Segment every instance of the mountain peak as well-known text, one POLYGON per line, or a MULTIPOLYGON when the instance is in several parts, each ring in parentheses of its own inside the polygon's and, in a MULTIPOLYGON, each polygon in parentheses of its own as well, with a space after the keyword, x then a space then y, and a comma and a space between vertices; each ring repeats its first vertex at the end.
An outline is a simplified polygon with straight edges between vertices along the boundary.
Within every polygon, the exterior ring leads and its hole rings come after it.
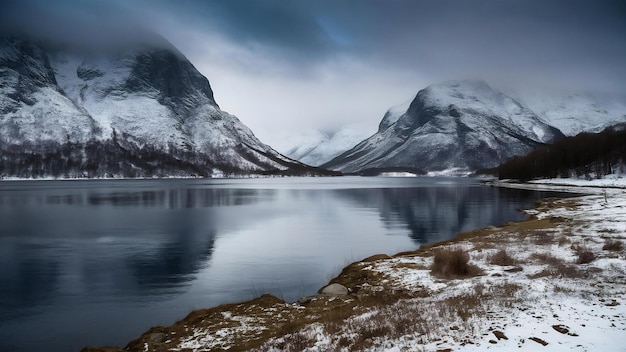
POLYGON ((493 89, 482 80, 465 80, 463 81, 449 81, 431 85, 419 91, 406 112, 398 117, 394 122, 393 114, 386 114, 377 133, 323 166, 343 171, 352 172, 365 169, 402 168, 435 171, 456 168, 471 170, 495 166, 513 155, 520 155, 543 143, 549 143, 563 135, 558 130, 546 124, 535 114, 511 98, 493 89))
POLYGON ((14 158, 0 161, 0 176, 41 177, 50 173, 57 178, 60 173, 73 177, 164 175, 204 175, 238 173, 281 172, 316 172, 281 155, 257 139, 252 132, 234 116, 222 111, 216 103, 209 82, 181 53, 162 38, 156 37, 148 43, 134 46, 122 45, 111 47, 75 47, 67 43, 63 45, 41 45, 27 39, 1 38, 0 46, 0 152, 10 149, 14 158), (29 165, 28 161, 53 160, 55 165, 29 165))

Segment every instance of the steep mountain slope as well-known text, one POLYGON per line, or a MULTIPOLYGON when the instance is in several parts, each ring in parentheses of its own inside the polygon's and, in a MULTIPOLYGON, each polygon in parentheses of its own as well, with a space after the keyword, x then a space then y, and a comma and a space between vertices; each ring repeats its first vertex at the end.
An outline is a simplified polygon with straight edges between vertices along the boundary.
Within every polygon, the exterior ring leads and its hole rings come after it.
POLYGON ((434 171, 456 168, 471 170, 495 166, 512 156, 525 154, 537 146, 546 143, 550 143, 563 136, 559 130, 546 124, 534 113, 511 98, 490 88, 487 84, 481 81, 451 81, 429 86, 419 92, 404 114, 398 117, 385 115, 376 134, 321 167, 348 172, 354 172, 367 169, 401 168, 434 171))
POLYGON ((301 131, 303 132, 284 137, 284 142, 279 145, 272 145, 279 151, 291 158, 302 162, 309 165, 320 165, 330 160, 353 147, 360 142, 371 135, 371 132, 364 130, 361 126, 351 125, 343 127, 334 133, 330 134, 315 130, 301 131))
MULTIPOLYGON (((12 155, 19 159, 20 148, 37 155, 63 154, 66 162, 73 165, 71 169, 63 171, 66 176, 168 176, 173 172, 177 175, 212 175, 273 172, 296 173, 309 171, 305 165, 290 160, 259 141, 250 130, 234 116, 222 111, 216 103, 209 83, 184 56, 163 39, 151 40, 149 44, 137 43, 109 50, 89 50, 70 48, 57 45, 53 48, 23 39, 4 37, 0 43, 0 148, 11 149, 12 155), (80 153, 62 152, 66 149, 85 147, 88 142, 92 149, 102 150, 99 159, 108 161, 104 164, 98 160, 70 160, 80 153), (148 171, 141 155, 145 150, 153 154, 148 171), (160 158, 172 158, 172 165, 163 170, 158 164, 160 158), (115 156, 125 166, 109 171, 107 163, 115 163, 115 156), (93 163, 97 172, 85 174, 86 161, 93 163), (180 170, 175 170, 177 162, 188 165, 180 170)), ((51 174, 45 167, 23 165, 17 175, 4 169, 0 171, 5 176, 43 176, 51 174)), ((10 166, 11 162, 6 156, 3 163, 10 166)))

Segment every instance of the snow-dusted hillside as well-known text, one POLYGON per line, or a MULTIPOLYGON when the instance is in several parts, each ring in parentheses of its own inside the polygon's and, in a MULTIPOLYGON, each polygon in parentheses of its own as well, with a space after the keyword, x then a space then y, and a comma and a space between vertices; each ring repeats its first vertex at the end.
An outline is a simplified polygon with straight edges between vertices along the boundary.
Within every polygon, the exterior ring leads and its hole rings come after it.
POLYGON ((0 144, 13 146, 25 143, 59 145, 70 143, 81 145, 88 141, 104 143, 113 139, 116 144, 127 143, 123 150, 151 147, 160 153, 186 152, 185 161, 205 170, 204 174, 255 173, 305 167, 283 156, 258 140, 251 131, 234 116, 222 111, 216 103, 209 83, 183 55, 161 37, 148 44, 136 43, 111 50, 86 50, 57 45, 52 49, 21 38, 1 38, 0 46, 0 144))
POLYGON ((282 138, 283 142, 277 145, 273 145, 278 151, 291 158, 309 165, 318 166, 330 160, 353 147, 360 142, 371 135, 372 133, 361 126, 353 125, 349 125, 343 127, 334 133, 330 134, 315 130, 308 130, 286 136, 282 138))
POLYGON ((572 136, 582 132, 599 132, 612 125, 626 122, 626 96, 619 97, 615 96, 601 96, 597 94, 573 93, 566 94, 554 92, 542 92, 535 90, 517 94, 523 103, 550 124, 560 129, 565 135, 572 136))
POLYGON ((322 166, 347 172, 354 172, 366 169, 404 168, 433 171, 451 169, 466 169, 473 170, 495 166, 512 156, 525 154, 538 145, 552 142, 563 135, 559 130, 549 125, 532 111, 526 108, 515 100, 493 89, 481 81, 449 81, 430 86, 420 91, 405 112, 400 117, 397 111, 385 115, 376 134, 322 166))

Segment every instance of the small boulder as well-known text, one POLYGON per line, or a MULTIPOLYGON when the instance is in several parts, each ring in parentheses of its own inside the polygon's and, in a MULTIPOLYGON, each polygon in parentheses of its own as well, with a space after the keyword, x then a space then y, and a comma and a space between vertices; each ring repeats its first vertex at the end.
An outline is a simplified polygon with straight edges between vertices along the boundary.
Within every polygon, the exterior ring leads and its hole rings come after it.
POLYGON ((323 287, 319 292, 323 295, 347 295, 348 293, 348 289, 344 285, 337 283, 333 283, 323 287))
POLYGON ((508 340, 508 337, 501 331, 496 330, 492 332, 497 338, 499 340, 508 340))

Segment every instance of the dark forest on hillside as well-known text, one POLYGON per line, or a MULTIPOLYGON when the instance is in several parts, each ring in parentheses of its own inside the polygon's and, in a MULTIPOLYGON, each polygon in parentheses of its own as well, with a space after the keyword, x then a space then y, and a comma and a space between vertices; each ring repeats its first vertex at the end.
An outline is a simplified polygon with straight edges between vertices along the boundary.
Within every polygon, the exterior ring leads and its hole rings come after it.
POLYGON ((609 128, 599 133, 581 133, 576 136, 563 138, 554 144, 537 149, 525 156, 513 157, 497 168, 499 179, 516 179, 522 181, 526 181, 539 178, 563 178, 567 177, 598 178, 612 173, 625 167, 626 151, 626 129, 622 125, 620 128, 614 127, 609 128))
POLYGON ((89 178, 196 177, 212 177, 214 171, 218 170, 225 175, 234 177, 255 174, 292 176, 327 175, 337 175, 337 173, 294 162, 287 162, 266 153, 241 145, 237 147, 237 152, 252 164, 258 165, 259 169, 242 169, 233 164, 228 155, 219 151, 202 153, 186 150, 169 145, 166 151, 148 144, 133 142, 129 136, 123 135, 118 137, 114 132, 113 138, 106 140, 91 140, 85 143, 46 141, 35 143, 27 141, 19 144, 11 144, 0 142, 0 179, 7 177, 30 178, 89 178), (256 154, 263 155, 282 165, 285 169, 277 169, 259 159, 256 154))

